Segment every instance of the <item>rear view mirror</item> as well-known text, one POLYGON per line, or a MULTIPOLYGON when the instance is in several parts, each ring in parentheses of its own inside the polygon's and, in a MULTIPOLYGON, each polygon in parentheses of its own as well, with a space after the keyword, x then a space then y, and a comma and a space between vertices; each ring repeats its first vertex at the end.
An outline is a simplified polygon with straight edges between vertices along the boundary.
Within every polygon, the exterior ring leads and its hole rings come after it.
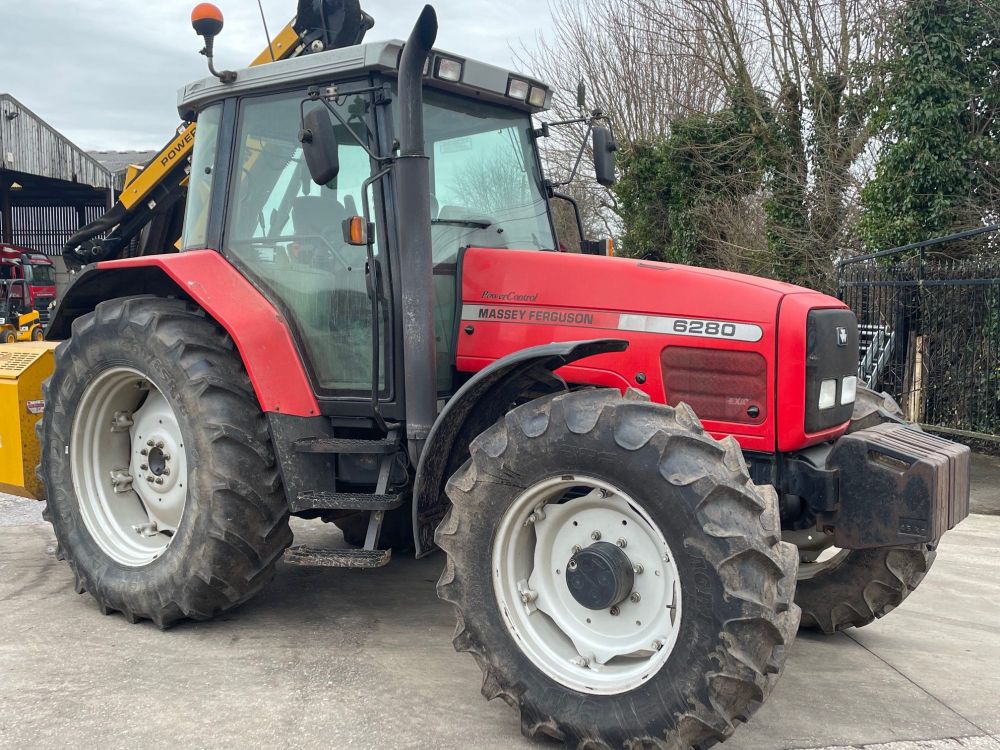
POLYGON ((593 131, 593 145, 595 174, 598 183, 606 187, 610 187, 616 183, 616 175, 615 171, 616 163, 615 153, 619 148, 609 128, 605 127, 595 127, 593 131))
POLYGON ((308 113, 304 118, 299 137, 311 178, 317 185, 327 185, 335 179, 339 172, 339 158, 337 137, 329 113, 324 109, 317 108, 308 113))

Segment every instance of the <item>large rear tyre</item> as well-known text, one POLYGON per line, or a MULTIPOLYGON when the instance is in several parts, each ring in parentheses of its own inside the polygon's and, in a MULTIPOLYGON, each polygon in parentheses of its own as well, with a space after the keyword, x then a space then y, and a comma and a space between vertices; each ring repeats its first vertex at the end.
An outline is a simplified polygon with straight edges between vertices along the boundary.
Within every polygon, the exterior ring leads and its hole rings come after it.
POLYGON ((40 472, 47 492, 46 518, 52 523, 61 553, 74 571, 78 593, 90 592, 104 613, 121 612, 131 623, 147 617, 163 628, 183 618, 206 620, 248 599, 272 578, 277 560, 291 541, 287 509, 261 409, 231 339, 201 311, 178 300, 132 296, 105 302, 73 323, 72 338, 56 349, 56 370, 45 386, 46 414, 39 427, 42 449, 40 472))
MULTIPOLYGON (((935 546, 928 544, 865 550, 841 550, 832 548, 832 542, 818 533, 808 534, 797 532, 796 538, 810 540, 801 547, 796 602, 802 609, 802 626, 829 634, 851 627, 862 627, 887 614, 901 604, 923 579, 936 557, 935 546)), ((849 433, 888 422, 906 423, 902 410, 890 396, 859 386, 849 433)))
POLYGON ((704 748, 726 738, 759 707, 771 691, 798 625, 799 613, 793 602, 796 561, 795 547, 781 542, 776 495, 752 484, 735 440, 720 443, 705 434, 690 408, 654 405, 636 391, 590 390, 543 397, 517 408, 471 443, 471 459, 449 480, 448 493, 454 504, 435 535, 448 560, 437 593, 457 608, 456 649, 473 654, 484 674, 482 693, 489 699, 499 697, 520 711, 523 734, 552 736, 573 748, 704 748))

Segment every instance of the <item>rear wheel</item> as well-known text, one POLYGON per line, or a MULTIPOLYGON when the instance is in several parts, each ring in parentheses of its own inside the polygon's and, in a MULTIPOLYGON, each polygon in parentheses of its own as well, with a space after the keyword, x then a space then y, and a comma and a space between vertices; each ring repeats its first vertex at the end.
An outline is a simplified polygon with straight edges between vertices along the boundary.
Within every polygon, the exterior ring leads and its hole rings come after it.
POLYGON ((776 498, 770 488, 759 489, 750 482, 736 441, 719 443, 706 435, 689 408, 654 405, 637 392, 594 390, 548 396, 519 407, 472 442, 470 460, 450 480, 447 491, 454 504, 435 537, 448 558, 437 592, 459 611, 455 648, 473 653, 484 674, 483 695, 501 698, 520 711, 524 734, 553 736, 571 747, 706 747, 732 734, 736 722, 745 721, 769 694, 799 623, 794 603, 795 548, 780 541, 776 498))
MULTIPOLYGON (((802 626, 831 634, 849 627, 862 627, 887 614, 899 605, 921 582, 933 563, 936 553, 932 544, 862 550, 841 550, 833 546, 832 536, 814 531, 799 531, 785 536, 798 544, 800 559, 796 600, 802 610, 802 626)), ((887 422, 907 423, 902 411, 890 396, 859 387, 849 433, 887 422)))
POLYGON ((42 341, 44 338, 44 329, 39 325, 37 325, 31 329, 31 340, 36 341, 42 341))
POLYGON ((61 552, 75 573, 78 591, 91 593, 105 613, 120 611, 131 622, 147 617, 163 628, 182 618, 207 619, 251 597, 272 577, 276 562, 291 540, 286 507, 264 419, 232 340, 200 311, 175 300, 135 297, 109 301, 74 322, 72 338, 56 350, 56 370, 44 388, 47 408, 39 430, 42 441, 41 475, 46 487, 46 518, 52 523, 61 552))

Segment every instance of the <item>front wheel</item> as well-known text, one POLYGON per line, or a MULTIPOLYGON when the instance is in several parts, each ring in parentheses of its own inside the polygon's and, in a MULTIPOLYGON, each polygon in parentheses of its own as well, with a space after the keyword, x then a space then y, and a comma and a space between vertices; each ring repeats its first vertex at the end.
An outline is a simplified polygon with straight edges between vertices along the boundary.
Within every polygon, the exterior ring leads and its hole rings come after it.
POLYGON ((751 484, 736 441, 718 442, 706 435, 689 408, 654 405, 637 392, 590 390, 541 398, 517 408, 471 443, 471 459, 450 480, 447 491, 454 504, 435 537, 448 558, 437 591, 459 611, 455 648, 473 653, 484 674, 483 695, 500 698, 519 709, 525 735, 550 735, 573 747, 706 747, 731 735, 736 722, 746 721, 772 690, 800 618, 793 600, 796 565, 795 547, 781 542, 775 494, 751 484))
POLYGON ((147 617, 163 628, 182 618, 207 619, 249 598, 272 577, 277 560, 291 541, 288 513, 263 416, 232 340, 200 311, 178 300, 134 296, 105 302, 73 323, 72 338, 56 349, 56 369, 45 387, 46 413, 38 429, 42 446, 40 473, 46 487, 46 517, 54 528, 61 554, 75 573, 78 593, 90 592, 105 613, 120 611, 131 623, 147 617))

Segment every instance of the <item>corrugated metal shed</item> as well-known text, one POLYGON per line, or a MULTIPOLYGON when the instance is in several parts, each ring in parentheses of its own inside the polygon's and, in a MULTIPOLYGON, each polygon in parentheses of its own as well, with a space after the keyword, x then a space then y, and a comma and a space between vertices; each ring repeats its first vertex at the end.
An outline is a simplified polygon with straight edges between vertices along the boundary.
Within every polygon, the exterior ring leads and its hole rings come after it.
POLYGON ((113 188, 113 177, 107 169, 9 94, 0 93, 0 169, 102 188, 113 188))

